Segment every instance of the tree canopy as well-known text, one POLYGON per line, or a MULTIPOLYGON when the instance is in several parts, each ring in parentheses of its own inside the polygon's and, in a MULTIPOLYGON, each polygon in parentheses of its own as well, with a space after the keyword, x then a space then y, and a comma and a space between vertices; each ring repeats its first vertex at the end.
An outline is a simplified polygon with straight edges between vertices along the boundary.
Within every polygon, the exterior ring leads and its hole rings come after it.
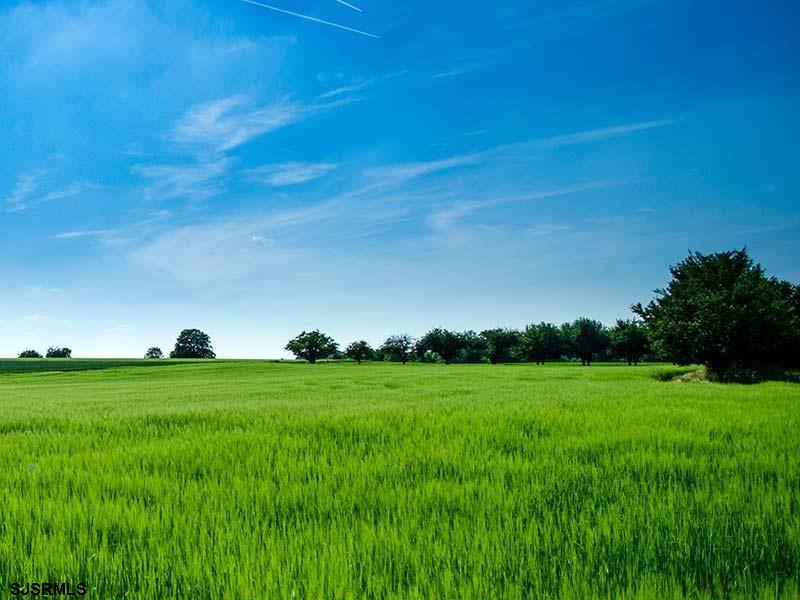
POLYGON ((796 334, 798 323, 797 309, 793 304, 795 289, 792 285, 766 276, 762 267, 751 260, 746 249, 704 255, 696 251, 670 269, 671 279, 666 288, 656 291, 656 298, 646 305, 636 304, 632 308, 648 325, 655 352, 680 364, 700 363, 706 365, 712 374, 722 381, 735 378, 738 369, 753 367, 763 361, 774 357, 776 348, 783 344, 791 348, 791 337, 796 334))
POLYGON ((345 356, 350 359, 355 361, 360 364, 362 361, 375 359, 375 352, 368 342, 361 340, 352 343, 345 349, 345 356))
POLYGON ((313 365, 318 359, 327 358, 338 352, 338 344, 329 336, 317 330, 308 332, 303 331, 296 337, 288 342, 285 349, 293 353, 297 358, 304 359, 313 365))
POLYGON ((146 352, 144 356, 145 359, 162 359, 164 355, 161 349, 157 347, 150 347, 146 352))
POLYGON ((549 323, 541 322, 541 323, 528 325, 525 330, 520 336, 518 351, 523 359, 543 364, 546 360, 558 360, 567 349, 563 333, 559 326, 549 323))
POLYGON ((445 364, 450 364, 457 357, 458 353, 463 347, 463 340, 459 333, 440 328, 434 328, 423 336, 419 341, 418 348, 423 351, 429 351, 435 353, 441 357, 445 364))
POLYGON ((509 329, 496 328, 482 331, 480 335, 484 341, 486 357, 491 364, 495 364, 505 362, 510 362, 513 357, 514 349, 520 344, 520 332, 515 330, 509 329))
POLYGON ((180 333, 176 341, 175 347, 170 354, 170 358, 195 359, 215 359, 216 355, 211 344, 210 337, 205 333, 197 329, 184 329, 180 333))
POLYGON ((381 346, 380 351, 384 360, 406 364, 410 358, 414 342, 413 338, 408 334, 403 333, 394 335, 387 338, 381 346))
POLYGON ((563 329, 566 341, 572 354, 580 359, 583 365, 590 365, 596 357, 607 349, 609 341, 607 330, 601 322, 584 317, 582 317, 569 324, 565 325, 563 329))
POLYGON ((649 349, 647 330, 642 322, 634 319, 628 320, 619 319, 611 330, 610 335, 611 347, 615 355, 624 359, 631 365, 637 365, 642 359, 649 349))
POLYGON ((46 353, 46 358, 71 358, 72 350, 66 347, 50 347, 46 353))
POLYGON ((39 352, 35 350, 28 349, 21 352, 18 356, 18 358, 23 359, 39 359, 44 358, 39 352))

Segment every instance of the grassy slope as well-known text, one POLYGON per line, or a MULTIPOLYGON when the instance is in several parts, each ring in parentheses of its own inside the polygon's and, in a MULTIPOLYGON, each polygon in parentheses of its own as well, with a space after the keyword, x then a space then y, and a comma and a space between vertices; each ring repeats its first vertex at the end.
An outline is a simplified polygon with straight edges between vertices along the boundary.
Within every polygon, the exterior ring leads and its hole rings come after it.
POLYGON ((553 366, 315 365, 221 362, 174 364, 155 369, 126 367, 87 372, 4 374, 0 384, 0 587, 12 581, 88 581, 95 597, 291 597, 488 597, 629 595, 646 597, 743 595, 797 596, 800 591, 800 398, 797 385, 776 382, 749 387, 654 382, 650 368, 553 366))

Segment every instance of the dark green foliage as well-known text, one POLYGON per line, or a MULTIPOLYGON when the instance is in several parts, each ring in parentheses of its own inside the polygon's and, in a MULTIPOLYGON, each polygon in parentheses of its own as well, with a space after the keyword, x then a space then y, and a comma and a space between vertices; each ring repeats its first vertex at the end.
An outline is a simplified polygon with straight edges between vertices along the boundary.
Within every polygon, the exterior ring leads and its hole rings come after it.
POLYGON ((723 381, 736 379, 736 373, 753 368, 765 360, 780 361, 777 350, 783 346, 783 352, 791 352, 798 325, 795 287, 765 276, 762 266, 754 263, 743 249, 705 255, 695 252, 670 270, 672 278, 666 289, 656 291, 657 297, 646 306, 637 303, 632 309, 647 323, 655 351, 679 364, 701 363, 707 366, 711 375, 723 381))
POLYGON ((184 329, 178 336, 175 347, 170 354, 170 358, 197 359, 214 359, 216 356, 211 345, 210 338, 207 334, 197 329, 184 329))
POLYGON ((46 353, 46 358, 71 358, 72 350, 66 347, 50 347, 46 353))
POLYGON ((601 354, 606 351, 609 345, 609 334, 602 322, 583 317, 570 324, 565 324, 562 329, 566 340, 569 354, 574 357, 580 359, 582 364, 588 366, 601 354))
POLYGON ((375 357, 375 352, 368 342, 361 340, 350 344, 345 351, 344 356, 350 359, 354 360, 360 364, 363 361, 373 360, 375 357))
POLYGON ((537 325, 533 324, 526 327, 525 331, 521 333, 517 350, 524 360, 544 364, 546 360, 558 360, 566 351, 566 343, 562 330, 554 324, 542 322, 537 325))
POLYGON ((484 363, 486 360, 487 347, 486 340, 475 332, 470 330, 463 332, 457 334, 459 339, 459 348, 454 362, 462 364, 484 363))
POLYGON ((161 349, 157 347, 150 347, 146 352, 144 358, 147 359, 160 359, 164 357, 163 353, 161 349))
POLYGON ((512 362, 514 350, 520 342, 520 332, 516 330, 497 328, 482 331, 480 335, 484 341, 485 347, 485 356, 491 364, 512 362))
POLYGON ((414 344, 413 338, 407 334, 397 334, 389 337, 382 345, 380 349, 381 360, 406 363, 409 360, 414 344))
POLYGON ((295 338, 288 342, 285 349, 293 353, 298 358, 303 359, 313 364, 320 359, 330 357, 338 352, 338 344, 330 337, 318 330, 314 330, 309 332, 304 331, 295 338))
POLYGON ((634 319, 630 320, 619 319, 609 333, 610 337, 611 348, 614 355, 627 361, 629 365, 637 365, 649 351, 647 332, 646 328, 642 322, 634 319))
POLYGON ((37 351, 29 349, 25 350, 19 354, 18 358, 23 359, 40 359, 44 357, 37 351))
POLYGON ((435 328, 423 336, 419 341, 417 348, 417 353, 433 352, 440 356, 447 365, 454 361, 464 346, 464 341, 461 334, 441 328, 435 328))

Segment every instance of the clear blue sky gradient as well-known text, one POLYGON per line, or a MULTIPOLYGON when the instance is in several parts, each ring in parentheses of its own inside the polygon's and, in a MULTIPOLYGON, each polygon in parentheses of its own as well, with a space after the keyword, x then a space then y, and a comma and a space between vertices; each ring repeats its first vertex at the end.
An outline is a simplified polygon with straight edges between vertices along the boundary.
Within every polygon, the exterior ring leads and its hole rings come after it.
POLYGON ((98 1, 40 1, 0 3, 0 265, 0 355, 11 356, 26 348, 70 345, 77 356, 140 356, 151 344, 170 349, 180 328, 197 327, 208 332, 222 357, 282 357, 285 341, 301 329, 322 328, 343 344, 362 337, 375 344, 396 331, 419 335, 431 326, 477 329, 590 316, 611 323, 666 282, 669 267, 691 250, 712 251, 745 246, 775 276, 800 281, 800 215, 797 140, 800 133, 800 13, 795 2, 623 0, 352 1, 363 13, 331 0, 269 0, 267 4, 377 35, 377 39, 234 0, 98 1))

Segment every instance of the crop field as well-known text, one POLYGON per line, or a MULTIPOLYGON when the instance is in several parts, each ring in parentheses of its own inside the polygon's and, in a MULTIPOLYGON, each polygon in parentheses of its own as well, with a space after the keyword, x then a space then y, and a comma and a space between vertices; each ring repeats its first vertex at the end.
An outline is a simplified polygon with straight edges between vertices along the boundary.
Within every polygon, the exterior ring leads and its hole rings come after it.
POLYGON ((126 361, 112 365, 72 360, 68 371, 46 372, 46 361, 3 361, 0 368, 0 587, 6 596, 11 582, 87 582, 92 598, 269 598, 800 597, 800 385, 777 382, 748 386, 656 381, 653 374, 667 367, 490 365, 278 364, 257 361, 159 362, 126 361))

